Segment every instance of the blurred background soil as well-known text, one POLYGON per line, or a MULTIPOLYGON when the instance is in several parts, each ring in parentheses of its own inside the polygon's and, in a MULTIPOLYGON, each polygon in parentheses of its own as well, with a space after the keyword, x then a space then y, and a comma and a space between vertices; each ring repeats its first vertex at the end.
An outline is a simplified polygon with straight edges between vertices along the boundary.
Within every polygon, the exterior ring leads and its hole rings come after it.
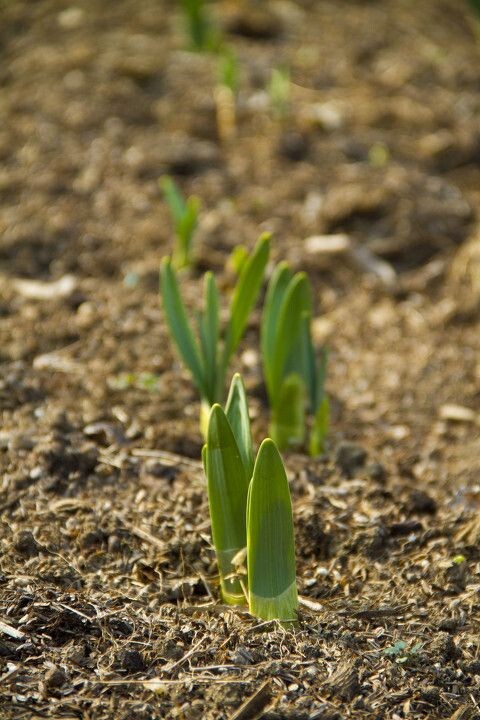
MULTIPOLYGON (((480 718, 480 322, 480 49, 477 25, 467 3, 444 0, 274 0, 262 3, 225 1, 209 4, 211 15, 238 57, 240 72, 236 134, 228 140, 219 139, 215 100, 219 61, 214 54, 188 53, 178 4, 164 0, 59 2, 17 0, 0 4, 0 709, 2 718, 233 719, 480 718), (297 529, 299 591, 311 603, 302 607, 298 631, 289 633, 212 602, 218 595, 199 454, 198 399, 167 335, 158 297, 158 262, 172 247, 171 223, 157 181, 166 172, 203 203, 194 268, 183 275, 182 285, 191 308, 198 304, 203 270, 213 268, 226 298, 234 281, 226 260, 237 243, 252 247, 261 230, 273 232, 273 257, 308 271, 316 292, 315 338, 331 350, 327 383, 333 413, 328 455, 315 461, 299 454, 288 457, 297 529), (289 106, 279 119, 272 111, 268 89, 273 67, 291 68, 289 106), (256 711, 234 712, 260 688, 256 711)), ((258 354, 258 312, 253 318, 234 368, 243 372, 251 399, 255 440, 263 438, 269 421, 258 354)))

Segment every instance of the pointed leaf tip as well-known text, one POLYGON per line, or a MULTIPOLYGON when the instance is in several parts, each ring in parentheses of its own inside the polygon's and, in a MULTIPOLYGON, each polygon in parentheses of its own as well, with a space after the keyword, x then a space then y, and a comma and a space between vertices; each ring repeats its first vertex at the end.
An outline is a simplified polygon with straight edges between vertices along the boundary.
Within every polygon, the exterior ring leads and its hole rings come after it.
POLYGON ((263 619, 292 620, 296 619, 297 598, 293 520, 290 493, 286 474, 280 454, 273 440, 267 438, 263 442, 258 453, 250 488, 247 506, 247 528, 248 572, 251 613, 263 619))

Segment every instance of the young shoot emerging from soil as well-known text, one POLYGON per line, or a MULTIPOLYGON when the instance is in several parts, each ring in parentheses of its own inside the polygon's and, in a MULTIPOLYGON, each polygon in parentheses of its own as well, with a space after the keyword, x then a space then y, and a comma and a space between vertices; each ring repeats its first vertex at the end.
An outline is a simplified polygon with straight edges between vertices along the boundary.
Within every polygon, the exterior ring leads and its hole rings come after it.
POLYGON ((183 11, 186 32, 189 40, 189 45, 191 50, 202 52, 216 51, 220 43, 219 33, 214 27, 207 12, 204 0, 180 0, 180 5, 183 11))
POLYGON ((204 437, 206 437, 208 417, 212 404, 224 402, 225 378, 231 356, 235 351, 244 333, 250 313, 256 301, 262 285, 265 269, 269 256, 270 238, 269 234, 263 234, 259 239, 252 253, 243 265, 238 277, 230 304, 226 326, 222 332, 220 325, 220 300, 217 286, 213 274, 208 271, 204 277, 204 309, 196 316, 196 334, 189 322, 184 304, 181 297, 176 273, 170 258, 166 257, 162 261, 160 275, 161 292, 164 309, 170 333, 201 397, 201 410, 200 425, 204 437))
POLYGON ((273 441, 267 438, 261 445, 254 465, 248 409, 243 383, 239 375, 234 375, 225 411, 217 403, 212 407, 208 425, 207 442, 203 449, 202 456, 207 482, 213 542, 217 557, 223 601, 232 604, 248 604, 251 613, 264 620, 295 621, 298 602, 296 580, 294 536, 292 510, 288 482, 281 458, 273 441), (246 554, 247 570, 242 567, 246 554))
POLYGON ((177 270, 192 264, 192 247, 193 239, 198 223, 198 218, 200 207, 200 202, 198 198, 194 196, 184 199, 175 183, 169 176, 164 176, 159 183, 169 208, 174 228, 175 237, 172 258, 172 263, 177 270))
POLYGON ((311 335, 312 295, 310 283, 305 273, 294 274, 286 262, 282 262, 276 268, 269 282, 262 318, 261 335, 261 350, 265 381, 271 409, 270 434, 281 449, 290 446, 304 445, 306 433, 306 408, 312 416, 308 445, 311 456, 323 453, 329 422, 329 403, 324 389, 327 357, 324 349, 317 361, 311 335))

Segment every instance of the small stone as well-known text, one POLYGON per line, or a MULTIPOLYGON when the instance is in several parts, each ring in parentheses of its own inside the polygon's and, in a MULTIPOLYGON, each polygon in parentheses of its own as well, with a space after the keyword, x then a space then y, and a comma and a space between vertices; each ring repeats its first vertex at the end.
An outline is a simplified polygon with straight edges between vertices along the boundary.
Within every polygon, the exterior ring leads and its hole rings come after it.
POLYGON ((425 492, 420 490, 414 490, 410 495, 410 504, 413 512, 428 514, 435 514, 437 510, 437 503, 432 497, 425 492))
POLYGON ((46 688, 50 690, 56 689, 62 686, 68 679, 65 671, 58 667, 53 667, 46 673, 44 681, 46 688))
POLYGON ((480 675, 480 661, 473 661, 473 662, 462 665, 462 669, 466 674, 479 675, 480 675))
POLYGON ((119 660, 122 667, 125 670, 129 673, 133 673, 142 672, 146 669, 146 664, 144 659, 141 653, 137 650, 133 650, 125 649, 120 654, 119 660))
POLYGON ((144 473, 149 476, 170 481, 170 480, 174 480, 178 472, 178 468, 167 465, 162 463, 155 459, 147 460, 144 466, 144 473))
POLYGON ((16 551, 23 555, 30 556, 38 554, 39 546, 33 535, 31 531, 25 530, 21 530, 17 535, 14 541, 14 547, 16 551))
POLYGON ((439 655, 443 661, 451 661, 462 657, 462 652, 456 645, 451 635, 441 632, 434 640, 431 645, 431 651, 435 654, 439 655))
POLYGON ((256 40, 268 40, 277 37, 281 32, 282 28, 282 24, 279 17, 268 9, 268 7, 263 7, 261 3, 256 4, 250 3, 244 4, 241 3, 233 5, 229 10, 225 19, 225 26, 228 32, 248 38, 256 40))
POLYGON ((278 146, 278 151, 281 156, 293 162, 298 162, 303 160, 306 158, 308 151, 308 143, 306 137, 300 133, 294 131, 284 132, 280 138, 278 146))
POLYGON ((439 630, 447 632, 454 633, 458 630, 459 626, 459 621, 452 618, 446 618, 439 623, 438 628, 439 630))
POLYGON ((316 235, 306 238, 304 245, 305 250, 311 254, 316 254, 339 255, 343 254, 349 250, 351 246, 351 241, 349 236, 343 232, 339 234, 316 235))
POLYGON ((81 8, 72 6, 73 7, 67 8, 59 13, 57 18, 59 26, 64 29, 69 30, 74 29, 78 27, 82 24, 84 16, 84 12, 81 8))
POLYGON ((470 408, 464 406, 452 404, 445 404, 440 409, 440 419, 456 422, 467 422, 465 423, 475 422, 477 417, 475 412, 470 408))
POLYGON ((360 468, 364 465, 367 454, 366 450, 357 444, 349 442, 342 442, 337 446, 335 460, 336 464, 341 470, 345 477, 349 478, 360 468))
POLYGON ((393 523, 388 527, 391 537, 402 537, 411 535, 414 533, 418 533, 423 531, 423 527, 421 523, 415 520, 409 520, 405 521, 393 523))
POLYGON ((243 647, 239 647, 231 654, 231 659, 234 664, 241 665, 251 665, 254 661, 253 657, 249 650, 243 647))
POLYGON ((120 618, 113 617, 109 619, 108 624, 109 630, 114 637, 126 637, 132 634, 133 630, 133 626, 128 622, 120 618))
POLYGON ((16 435, 12 435, 8 444, 9 451, 27 450, 32 450, 35 446, 35 442, 33 438, 26 435, 18 434, 16 435))
POLYGON ((108 552, 112 554, 115 554, 120 552, 121 548, 121 543, 120 539, 117 535, 113 534, 109 536, 108 541, 108 552))
POLYGON ((383 465, 376 461, 367 464, 365 468, 366 475, 373 480, 382 483, 386 480, 387 474, 385 469, 383 465))
POLYGON ((431 704, 436 705, 440 702, 440 693, 438 688, 434 686, 429 686, 421 691, 421 695, 422 699, 431 704))
POLYGON ((96 529, 88 532, 83 535, 80 540, 80 546, 84 549, 90 549, 98 547, 102 545, 105 540, 106 534, 100 529, 96 529))

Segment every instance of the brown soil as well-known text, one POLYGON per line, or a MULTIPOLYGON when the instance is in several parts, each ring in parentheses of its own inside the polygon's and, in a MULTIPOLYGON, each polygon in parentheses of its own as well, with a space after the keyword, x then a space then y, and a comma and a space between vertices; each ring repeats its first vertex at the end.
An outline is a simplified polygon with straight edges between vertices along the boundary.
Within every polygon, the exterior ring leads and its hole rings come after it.
MULTIPOLYGON (((175 3, 162 0, 86 1, 70 7, 58 0, 15 1, 0 8, 0 234, 0 471, 0 715, 2 719, 63 718, 89 720, 216 719, 480 718, 480 452, 479 211, 480 193, 480 54, 467 4, 442 0, 219 2, 214 10, 242 64, 237 138, 219 143, 214 108, 215 58, 186 52, 175 3), (287 456, 296 520, 299 591, 304 598, 297 630, 288 631, 219 604, 203 477, 199 466, 198 401, 188 377, 171 349, 157 296, 159 260, 171 247, 170 221, 156 181, 164 171, 173 174, 185 192, 199 195, 203 205, 196 269, 184 277, 183 288, 194 306, 204 268, 212 266, 227 297, 232 278, 225 266, 230 249, 240 241, 251 247, 262 229, 274 232, 274 255, 310 272, 317 300, 316 338, 330 347, 328 387, 334 412, 328 456, 316 461, 300 454, 287 456), (290 63, 294 82, 289 115, 281 120, 272 119, 264 89, 273 65, 290 63), (303 242, 310 235, 348 233, 355 245, 354 255, 322 257, 303 242)), ((258 318, 254 317, 234 367, 244 373, 252 404, 256 442, 265 435, 268 419, 258 355, 258 318)))

